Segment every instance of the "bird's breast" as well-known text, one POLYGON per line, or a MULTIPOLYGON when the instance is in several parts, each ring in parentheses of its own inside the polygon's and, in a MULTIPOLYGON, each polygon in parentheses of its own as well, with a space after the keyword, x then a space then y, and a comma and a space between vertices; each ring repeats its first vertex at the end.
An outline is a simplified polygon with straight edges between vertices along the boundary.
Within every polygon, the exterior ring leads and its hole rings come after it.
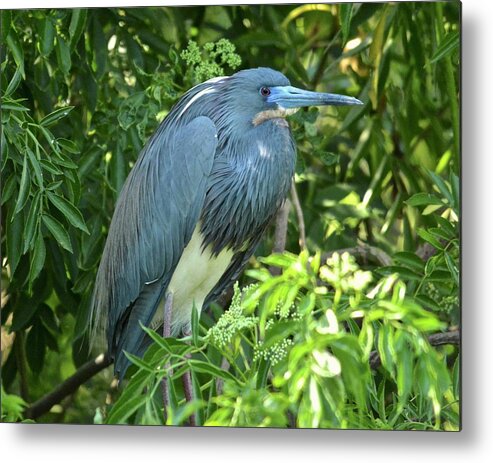
POLYGON ((213 252, 218 253, 227 246, 237 251, 244 249, 246 245, 264 231, 288 193, 294 172, 296 152, 289 128, 278 126, 278 119, 273 118, 255 128, 236 144, 226 145, 215 162, 209 180, 205 203, 202 213, 202 231, 207 244, 212 244, 213 252))
MULTIPOLYGON (((171 323, 172 334, 176 336, 182 330, 188 331, 190 323, 193 305, 200 312, 206 297, 211 292, 227 269, 233 257, 233 250, 224 248, 219 254, 214 255, 210 246, 203 247, 204 238, 200 231, 201 226, 197 225, 191 239, 185 248, 174 271, 166 292, 173 294, 173 307, 171 323)), ((162 325, 164 317, 164 298, 160 304, 151 323, 151 327, 155 329, 162 325)))

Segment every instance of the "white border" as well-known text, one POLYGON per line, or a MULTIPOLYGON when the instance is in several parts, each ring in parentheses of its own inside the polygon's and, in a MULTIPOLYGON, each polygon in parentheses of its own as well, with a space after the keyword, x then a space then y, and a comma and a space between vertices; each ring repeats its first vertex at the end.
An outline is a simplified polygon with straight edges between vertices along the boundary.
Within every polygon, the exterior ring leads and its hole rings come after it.
MULTIPOLYGON (((0 424, 0 454, 3 461, 65 462, 135 461, 150 462, 199 461, 205 463, 209 461, 298 462, 322 461, 333 462, 443 462, 480 462, 490 460, 492 455, 493 385, 491 380, 493 363, 492 349, 493 311, 491 292, 493 277, 491 243, 492 228, 489 218, 493 211, 491 204, 493 176, 493 110, 492 29, 491 1, 482 0, 463 0, 463 178, 463 389, 463 432, 457 433, 298 430, 212 429, 104 427, 68 425, 14 425, 0 424)), ((142 1, 54 1, 2 0, 0 8, 35 8, 87 6, 106 6, 228 4, 235 2, 216 0, 212 2, 203 1, 167 2, 152 0, 142 1)), ((279 2, 243 2, 238 3, 283 3, 279 2)))

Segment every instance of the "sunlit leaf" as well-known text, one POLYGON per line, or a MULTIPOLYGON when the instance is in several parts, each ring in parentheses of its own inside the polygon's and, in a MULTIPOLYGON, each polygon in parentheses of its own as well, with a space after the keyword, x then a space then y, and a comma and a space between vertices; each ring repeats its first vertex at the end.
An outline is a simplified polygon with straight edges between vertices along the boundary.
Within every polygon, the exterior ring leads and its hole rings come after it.
POLYGON ((430 60, 430 64, 432 64, 451 54, 455 50, 459 47, 460 40, 459 31, 455 31, 447 34, 438 45, 437 49, 433 55, 430 60))

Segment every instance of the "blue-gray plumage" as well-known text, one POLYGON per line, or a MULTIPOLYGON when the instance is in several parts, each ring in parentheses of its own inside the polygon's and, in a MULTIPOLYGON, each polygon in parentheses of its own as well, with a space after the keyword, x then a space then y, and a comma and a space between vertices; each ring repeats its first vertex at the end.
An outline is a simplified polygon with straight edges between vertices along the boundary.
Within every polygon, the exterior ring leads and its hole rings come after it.
POLYGON ((163 323, 163 300, 166 294, 173 293, 171 332, 176 335, 189 327, 193 304, 199 311, 206 306, 237 278, 289 191, 294 172, 296 149, 285 117, 302 106, 361 104, 357 99, 338 95, 310 92, 291 87, 287 78, 279 72, 265 68, 240 71, 230 77, 217 78, 200 84, 188 91, 174 107, 144 148, 128 177, 118 199, 96 281, 93 303, 95 323, 106 325, 109 352, 115 361, 115 374, 122 378, 129 364, 124 351, 141 356, 145 342, 140 323, 158 329, 163 323))

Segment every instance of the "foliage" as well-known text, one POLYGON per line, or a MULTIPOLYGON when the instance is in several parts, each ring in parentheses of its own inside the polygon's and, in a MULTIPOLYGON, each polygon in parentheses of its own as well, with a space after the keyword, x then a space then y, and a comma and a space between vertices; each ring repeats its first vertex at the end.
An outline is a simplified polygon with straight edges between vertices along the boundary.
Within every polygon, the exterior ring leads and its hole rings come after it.
MULTIPOLYGON (((157 336, 144 360, 135 359, 135 374, 109 407, 104 405, 111 377, 109 370, 88 382, 69 400, 39 419, 44 422, 100 422, 163 423, 160 381, 165 365, 173 368, 172 397, 168 423, 184 423, 193 412, 201 424, 220 425, 458 429, 458 352, 455 346, 432 347, 426 339, 429 333, 457 328, 459 321, 459 107, 458 103, 459 3, 394 3, 389 4, 212 6, 183 8, 78 9, 1 11, 2 225, 2 325, 14 334, 2 347, 2 420, 20 420, 23 406, 49 392, 92 356, 85 335, 93 284, 116 198, 141 148, 183 92, 201 80, 242 68, 269 66, 283 71, 295 86, 354 95, 366 103, 363 107, 300 110, 290 121, 298 148, 296 186, 304 215, 308 251, 299 253, 299 222, 294 211, 290 213, 285 254, 253 259, 228 308, 215 305, 194 322, 194 336, 186 341, 157 336), (184 406, 180 379, 186 367, 192 370, 196 401, 184 406), (352 256, 334 250, 361 248, 362 242, 379 252, 352 256), (370 368, 372 351, 378 352, 382 365, 370 368), (281 276, 270 276, 269 265, 283 269, 281 276)), ((257 249, 256 256, 268 256, 272 248, 271 230, 257 249)))

